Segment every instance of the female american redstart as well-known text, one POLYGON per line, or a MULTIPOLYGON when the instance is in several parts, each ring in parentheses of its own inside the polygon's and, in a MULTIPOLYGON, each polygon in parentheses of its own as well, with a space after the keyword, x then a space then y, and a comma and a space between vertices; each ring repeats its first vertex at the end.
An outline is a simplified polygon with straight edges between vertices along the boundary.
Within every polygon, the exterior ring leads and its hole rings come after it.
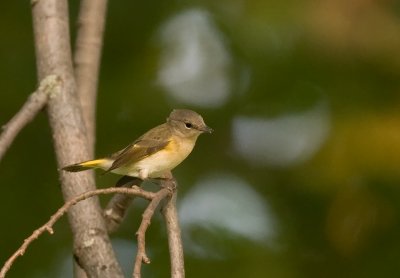
POLYGON ((163 178, 165 174, 173 169, 178 165, 190 154, 194 147, 198 136, 203 133, 211 133, 213 130, 205 124, 202 116, 193 111, 184 109, 176 109, 171 112, 166 122, 148 131, 132 143, 122 150, 108 157, 81 162, 64 167, 63 170, 74 172, 86 170, 93 168, 100 168, 106 171, 126 176, 137 177, 143 180, 150 178, 163 178))

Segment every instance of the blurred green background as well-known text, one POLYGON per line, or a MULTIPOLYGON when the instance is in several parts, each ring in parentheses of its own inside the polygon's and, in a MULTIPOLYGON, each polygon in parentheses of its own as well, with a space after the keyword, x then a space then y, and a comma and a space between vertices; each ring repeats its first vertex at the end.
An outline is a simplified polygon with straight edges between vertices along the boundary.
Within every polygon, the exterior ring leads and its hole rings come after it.
MULTIPOLYGON (((214 1, 110 1, 99 84, 96 153, 100 157, 124 147, 152 126, 162 123, 173 108, 190 108, 202 114, 207 124, 215 129, 214 134, 201 136, 193 153, 174 173, 179 182, 179 207, 184 239, 187 277, 400 277, 400 111, 400 5, 398 1, 348 0, 261 1, 225 0, 214 1)), ((43 224, 62 203, 50 132, 44 112, 22 131, 0 164, 0 218, 2 222, 0 245, 0 262, 4 262, 33 230, 43 224)), ((0 124, 5 124, 20 107, 36 86, 35 62, 30 7, 29 1, 1 1, 0 6, 0 92, 0 124)), ((31 245, 26 254, 17 260, 8 277, 71 277, 71 234, 65 217, 55 227, 54 236, 45 235, 31 245)), ((145 277, 169 277, 169 259, 164 226, 160 217, 156 217, 147 233, 147 247, 152 264, 144 266, 145 277)), ((138 201, 120 231, 112 237, 125 272, 130 273, 135 251, 135 234, 145 202, 138 201)), ((118 180, 118 176, 97 174, 98 187, 108 187, 118 180)), ((74 38, 79 1, 70 1, 72 34, 74 38)))

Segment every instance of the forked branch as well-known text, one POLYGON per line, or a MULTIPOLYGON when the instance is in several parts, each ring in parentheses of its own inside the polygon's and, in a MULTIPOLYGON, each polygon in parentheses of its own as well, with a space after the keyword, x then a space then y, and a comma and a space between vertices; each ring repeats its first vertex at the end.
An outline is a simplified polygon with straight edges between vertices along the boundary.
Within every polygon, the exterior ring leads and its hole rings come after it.
POLYGON ((57 212, 50 217, 49 221, 34 231, 30 236, 25 239, 23 243, 9 259, 4 264, 0 272, 0 278, 4 278, 6 274, 12 266, 17 258, 25 253, 30 244, 46 231, 52 234, 54 233, 53 226, 70 208, 79 202, 97 195, 111 194, 115 193, 119 194, 130 195, 150 200, 148 205, 143 214, 141 223, 137 232, 137 251, 132 278, 141 278, 141 267, 142 263, 150 264, 150 260, 146 254, 145 245, 145 234, 150 224, 155 211, 163 200, 167 198, 167 203, 163 209, 163 213, 166 220, 170 248, 171 262, 171 273, 173 278, 184 277, 183 254, 175 203, 176 193, 175 181, 170 182, 163 182, 163 188, 156 193, 143 190, 139 186, 125 187, 115 187, 104 189, 99 189, 86 192, 79 195, 66 202, 57 212))
POLYGON ((155 209, 159 206, 160 202, 172 193, 171 189, 165 187, 156 193, 154 197, 147 207, 142 216, 142 220, 139 228, 136 234, 137 238, 137 253, 135 261, 133 274, 132 277, 135 278, 141 278, 141 267, 142 263, 149 264, 150 260, 146 254, 145 245, 145 234, 153 216, 155 209))

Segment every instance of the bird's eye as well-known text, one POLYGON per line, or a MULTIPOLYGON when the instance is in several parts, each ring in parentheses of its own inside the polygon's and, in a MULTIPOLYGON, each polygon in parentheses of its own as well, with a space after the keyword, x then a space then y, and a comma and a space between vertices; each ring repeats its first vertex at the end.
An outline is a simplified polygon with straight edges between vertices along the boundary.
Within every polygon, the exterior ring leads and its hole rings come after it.
POLYGON ((193 127, 191 123, 186 122, 185 125, 185 127, 189 129, 193 127))

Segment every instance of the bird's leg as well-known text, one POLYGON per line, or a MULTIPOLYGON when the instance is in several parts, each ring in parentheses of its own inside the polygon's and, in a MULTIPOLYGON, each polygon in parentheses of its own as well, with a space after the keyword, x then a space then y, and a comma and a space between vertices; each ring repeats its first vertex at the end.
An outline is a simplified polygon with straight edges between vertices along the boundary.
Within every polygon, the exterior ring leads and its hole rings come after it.
POLYGON ((159 181, 159 183, 160 187, 169 189, 171 192, 175 191, 177 187, 177 183, 171 172, 168 172, 163 175, 163 176, 153 179, 159 181))
POLYGON ((162 175, 160 177, 152 178, 148 178, 148 180, 159 185, 162 188, 166 188, 173 192, 176 190, 177 186, 177 184, 176 179, 175 179, 170 171, 169 171, 167 172, 166 172, 162 175))
POLYGON ((177 188, 177 183, 175 178, 169 178, 167 179, 161 179, 160 185, 162 188, 166 188, 171 191, 172 194, 177 188))

